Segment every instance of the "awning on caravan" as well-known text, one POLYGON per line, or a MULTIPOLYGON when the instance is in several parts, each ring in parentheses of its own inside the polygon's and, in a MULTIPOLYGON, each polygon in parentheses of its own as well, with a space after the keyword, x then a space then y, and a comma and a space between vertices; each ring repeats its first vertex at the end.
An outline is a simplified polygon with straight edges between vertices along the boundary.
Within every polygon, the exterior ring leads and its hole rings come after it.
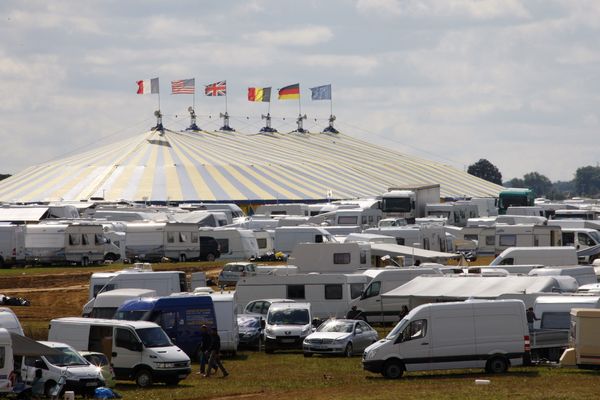
POLYGON ((59 355, 63 353, 60 350, 48 347, 34 340, 18 334, 12 332, 10 333, 13 349, 13 354, 20 356, 29 356, 52 355, 59 355))
POLYGON ((21 208, 0 208, 0 221, 11 222, 17 222, 22 221, 29 222, 40 221, 44 215, 48 212, 49 208, 47 207, 25 207, 21 208))
POLYGON ((561 286, 554 277, 509 276, 503 277, 460 276, 418 276, 409 282, 382 295, 383 298, 426 298, 433 301, 440 300, 456 300, 472 298, 485 299, 494 299, 504 294, 515 293, 521 294, 545 292, 552 292, 554 288, 560 290, 561 286))
POLYGON ((414 255, 414 258, 422 261, 443 262, 452 259, 460 258, 460 255, 450 253, 427 250, 401 245, 385 243, 371 243, 371 254, 377 256, 391 255, 391 257, 404 256, 408 257, 414 255))

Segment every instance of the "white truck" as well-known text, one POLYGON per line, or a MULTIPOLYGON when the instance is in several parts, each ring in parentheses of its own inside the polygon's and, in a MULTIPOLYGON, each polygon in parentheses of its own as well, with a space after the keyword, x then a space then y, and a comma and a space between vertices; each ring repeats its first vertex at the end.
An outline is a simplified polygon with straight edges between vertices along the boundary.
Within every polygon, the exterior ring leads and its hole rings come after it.
POLYGON ((437 203, 440 199, 440 184, 429 184, 427 185, 417 185, 399 186, 389 187, 387 193, 382 194, 381 199, 381 208, 384 218, 389 217, 396 217, 405 218, 408 223, 414 223, 416 218, 425 217, 425 207, 427 203, 437 203))
POLYGON ((363 368, 371 372, 378 373, 389 379, 399 378, 407 371, 477 368, 483 368, 490 373, 503 373, 511 366, 523 365, 523 358, 530 349, 530 343, 524 303, 519 300, 498 300, 494 301, 470 300, 463 302, 453 302, 421 305, 410 311, 383 340, 377 342, 365 349, 362 360, 363 368))

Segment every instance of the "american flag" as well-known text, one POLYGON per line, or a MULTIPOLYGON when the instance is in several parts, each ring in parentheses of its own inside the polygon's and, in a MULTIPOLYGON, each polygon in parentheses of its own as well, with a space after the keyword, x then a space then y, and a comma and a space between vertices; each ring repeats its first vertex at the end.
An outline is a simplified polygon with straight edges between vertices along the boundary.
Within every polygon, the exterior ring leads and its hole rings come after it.
POLYGON ((211 84, 205 86, 205 92, 206 96, 226 96, 226 81, 220 81, 215 83, 211 84))
POLYGON ((193 77, 192 79, 188 79, 171 81, 172 94, 195 94, 195 80, 193 77))

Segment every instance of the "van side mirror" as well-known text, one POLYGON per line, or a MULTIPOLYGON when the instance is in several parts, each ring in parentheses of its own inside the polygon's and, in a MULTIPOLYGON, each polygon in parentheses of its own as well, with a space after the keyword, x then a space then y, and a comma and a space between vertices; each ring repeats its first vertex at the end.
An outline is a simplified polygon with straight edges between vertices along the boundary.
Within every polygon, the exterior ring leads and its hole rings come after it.
POLYGON ((36 359, 34 363, 34 367, 37 369, 47 369, 46 364, 40 359, 36 359))

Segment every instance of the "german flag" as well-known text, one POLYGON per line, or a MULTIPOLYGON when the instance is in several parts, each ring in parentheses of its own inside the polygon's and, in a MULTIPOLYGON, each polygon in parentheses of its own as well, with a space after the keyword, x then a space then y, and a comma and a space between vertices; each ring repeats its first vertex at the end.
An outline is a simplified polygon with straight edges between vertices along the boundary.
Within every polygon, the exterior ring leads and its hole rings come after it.
POLYGON ((251 87, 253 88, 248 88, 248 99, 249 101, 258 102, 270 102, 271 91, 271 87, 263 88, 259 88, 251 87))
POLYGON ((279 100, 298 99, 300 98, 300 94, 299 84, 300 83, 287 86, 283 88, 279 89, 279 97, 278 95, 279 100))

